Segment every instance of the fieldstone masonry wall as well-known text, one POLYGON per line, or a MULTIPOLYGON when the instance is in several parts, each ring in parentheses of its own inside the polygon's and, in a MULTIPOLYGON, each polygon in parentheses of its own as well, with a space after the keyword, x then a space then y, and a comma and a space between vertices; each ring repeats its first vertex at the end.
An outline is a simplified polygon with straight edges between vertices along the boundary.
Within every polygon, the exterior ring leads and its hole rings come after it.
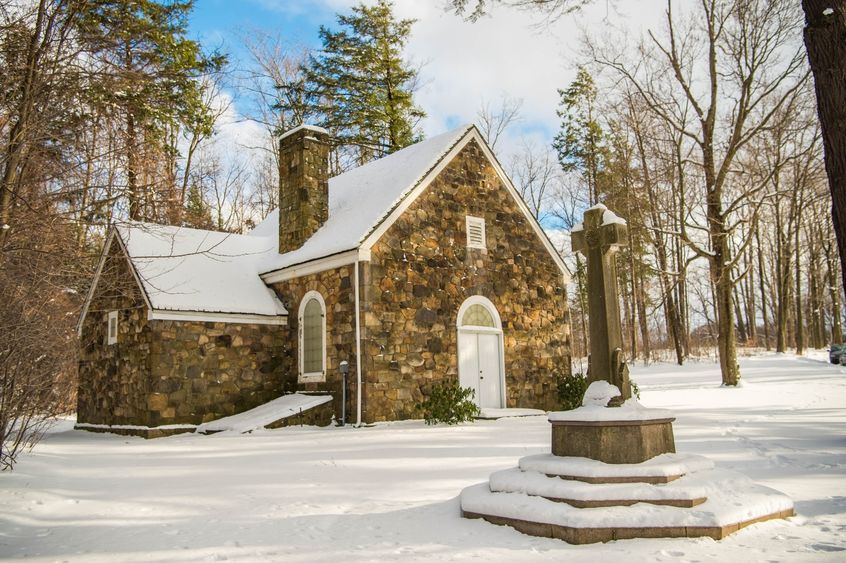
POLYGON ((79 377, 78 422, 91 424, 153 426, 172 424, 197 424, 253 408, 296 388, 284 381, 284 360, 289 354, 286 327, 235 323, 147 320, 147 311, 142 295, 116 242, 111 249, 82 331, 79 377), (107 315, 112 310, 119 310, 119 331, 116 345, 106 345, 107 315))
POLYGON ((570 330, 563 276, 478 145, 472 140, 373 247, 364 299, 366 344, 364 354, 366 381, 366 420, 373 421, 419 417, 415 407, 433 381, 448 377, 457 379, 457 311, 466 298, 482 294, 494 303, 503 321, 507 407, 531 407, 552 410, 557 408, 556 376, 570 373, 570 330), (469 215, 486 219, 487 250, 466 248, 465 217, 469 215))
POLYGON ((288 353, 282 326, 233 323, 169 321, 150 321, 153 326, 151 346, 153 365, 150 375, 147 403, 149 426, 178 423, 197 424, 248 410, 283 395, 285 388, 283 359, 288 353))
POLYGON ((287 374, 289 385, 303 392, 330 392, 334 398, 335 417, 341 418, 341 377, 338 366, 343 359, 351 364, 348 379, 347 421, 353 420, 356 391, 355 328, 354 266, 350 265, 274 284, 273 288, 289 313, 287 342, 291 352, 285 356, 283 371, 287 374), (326 339, 327 365, 326 382, 313 382, 302 384, 297 383, 299 367, 298 313, 303 296, 310 291, 318 291, 325 301, 327 334, 326 339))
POLYGON ((147 312, 143 296, 132 275, 129 264, 116 239, 105 260, 97 290, 91 302, 81 331, 78 397, 78 421, 93 424, 122 424, 147 425, 147 402, 149 375, 152 363, 151 352, 152 331, 147 320, 147 312), (107 345, 107 322, 108 312, 118 310, 118 336, 116 344, 107 345))
POLYGON ((302 128, 280 139, 279 245, 279 252, 284 253, 298 249, 313 234, 325 223, 328 217, 328 161, 329 141, 327 133, 308 128, 302 128))

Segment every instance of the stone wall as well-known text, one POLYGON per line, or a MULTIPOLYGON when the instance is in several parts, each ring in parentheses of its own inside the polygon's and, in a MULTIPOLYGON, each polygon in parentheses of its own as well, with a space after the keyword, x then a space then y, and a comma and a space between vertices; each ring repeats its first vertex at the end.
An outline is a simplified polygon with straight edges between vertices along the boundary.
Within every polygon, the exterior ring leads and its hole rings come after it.
POLYGON ((143 296, 131 272, 129 264, 116 239, 108 252, 96 290, 88 309, 81 331, 78 397, 78 421, 93 424, 119 424, 148 425, 147 397, 149 392, 149 374, 152 363, 151 352, 152 329, 147 319, 147 312, 143 296), (118 335, 116 344, 107 345, 107 319, 109 311, 118 311, 118 335))
POLYGON ((472 140, 373 247, 371 262, 365 266, 364 326, 365 420, 374 421, 420 417, 414 406, 435 380, 458 377, 456 320, 459 307, 469 296, 480 295, 492 300, 503 321, 507 406, 556 409, 556 376, 570 373, 570 340, 569 317, 562 274, 477 144, 472 140), (485 218, 487 250, 466 248, 465 216, 485 218))
POLYGON ((283 370, 288 376, 289 385, 304 392, 330 392, 334 398, 335 417, 341 418, 341 377, 338 366, 343 359, 351 364, 348 376, 347 422, 355 421, 356 373, 354 269, 353 264, 294 279, 273 284, 273 288, 289 313, 287 340, 291 352, 285 356, 283 370), (303 296, 310 291, 320 292, 326 307, 326 356, 327 370, 325 382, 298 383, 299 361, 298 313, 303 296))
POLYGON ((147 402, 149 426, 169 424, 198 424, 245 411, 274 399, 293 389, 287 387, 283 369, 285 357, 289 354, 284 327, 254 324, 158 320, 149 322, 153 327, 151 338, 152 364, 147 402))
POLYGON ((286 358, 290 355, 287 327, 253 324, 159 320, 147 320, 147 311, 141 292, 132 275, 128 263, 116 241, 111 248, 82 329, 79 374, 78 423, 151 426, 173 424, 197 424, 250 409, 296 389, 295 384, 285 378, 286 358), (112 310, 119 311, 119 331, 117 344, 106 345, 107 315, 112 310))

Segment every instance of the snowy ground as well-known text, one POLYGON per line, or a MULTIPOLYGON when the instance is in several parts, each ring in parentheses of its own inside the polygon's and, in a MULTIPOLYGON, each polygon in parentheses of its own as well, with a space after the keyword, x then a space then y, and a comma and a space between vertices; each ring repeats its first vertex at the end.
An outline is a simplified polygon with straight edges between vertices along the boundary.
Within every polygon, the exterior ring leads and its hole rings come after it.
POLYGON ((680 369, 668 364, 633 370, 646 406, 674 409, 677 451, 710 456, 719 467, 739 470, 760 483, 785 492, 795 500, 797 517, 755 525, 719 542, 711 540, 632 540, 585 546, 526 536, 507 528, 460 518, 457 496, 463 487, 486 480, 491 472, 514 466, 521 456, 549 451, 550 427, 543 416, 485 421, 457 427, 427 427, 421 422, 382 424, 367 428, 291 428, 250 434, 184 435, 150 441, 71 430, 72 421, 65 422, 29 454, 24 454, 14 472, 0 475, 0 559, 79 562, 421 560, 540 561, 845 561, 846 549, 846 368, 829 366, 821 353, 812 358, 769 355, 742 359, 743 388, 720 389, 717 365, 698 362, 680 369))

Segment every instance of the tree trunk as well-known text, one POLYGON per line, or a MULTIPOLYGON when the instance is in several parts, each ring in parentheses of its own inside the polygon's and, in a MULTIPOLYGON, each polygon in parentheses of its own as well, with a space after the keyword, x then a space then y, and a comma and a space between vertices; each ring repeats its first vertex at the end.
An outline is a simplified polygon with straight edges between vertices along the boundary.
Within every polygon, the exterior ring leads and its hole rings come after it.
POLYGON ((0 249, 5 243, 6 237, 11 226, 12 208, 18 186, 18 172, 22 165, 27 148, 25 137, 30 126, 31 115, 35 106, 36 73, 39 69, 40 56, 42 52, 40 45, 42 38, 42 29, 46 15, 46 0, 40 0, 37 11, 36 21, 27 47, 26 64, 26 74, 21 85, 16 120, 9 130, 9 138, 6 149, 5 162, 2 179, 0 183, 0 249))
POLYGON ((756 246, 758 258, 758 269, 759 275, 758 279, 761 298, 761 306, 764 336, 764 347, 768 352, 770 349, 770 332, 767 307, 767 300, 764 280, 765 280, 763 256, 763 251, 761 247, 759 227, 756 224, 755 231, 756 246))
POLYGON ((803 314, 802 309, 801 274, 801 263, 799 251, 799 230, 798 224, 795 233, 795 246, 796 250, 795 269, 795 342, 796 352, 799 356, 804 353, 805 344, 804 339, 803 314))
POLYGON ((837 282, 837 277, 835 271, 835 266, 831 250, 831 244, 827 243, 825 249, 827 272, 827 279, 831 302, 831 315, 832 319, 831 340, 832 343, 841 343, 843 340, 841 316, 841 306, 840 293, 837 282))
POLYGON ((832 217, 841 264, 842 287, 846 290, 846 0, 801 0, 805 16, 804 41, 814 78, 818 109, 824 145, 825 165, 832 201, 832 217))

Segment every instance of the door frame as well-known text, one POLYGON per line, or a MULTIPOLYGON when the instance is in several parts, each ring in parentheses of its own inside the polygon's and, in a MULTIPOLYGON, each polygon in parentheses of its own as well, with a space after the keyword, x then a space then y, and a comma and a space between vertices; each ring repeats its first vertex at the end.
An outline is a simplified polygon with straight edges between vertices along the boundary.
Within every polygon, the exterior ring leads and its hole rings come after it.
MULTIPOLYGON (((459 382, 461 381, 461 369, 460 354, 462 344, 466 336, 481 334, 495 334, 498 338, 499 354, 500 398, 500 408, 506 408, 506 383, 504 355, 505 351, 502 324, 497 308, 490 300, 483 296, 476 295, 467 298, 459 308, 456 320, 457 337, 456 360, 459 382), (495 327, 468 326, 462 325, 462 319, 468 308, 476 304, 484 306, 490 313, 494 321, 495 327)), ((477 396, 476 401, 479 405, 482 398, 477 396)), ((478 384, 478 372, 475 376, 478 384)))

